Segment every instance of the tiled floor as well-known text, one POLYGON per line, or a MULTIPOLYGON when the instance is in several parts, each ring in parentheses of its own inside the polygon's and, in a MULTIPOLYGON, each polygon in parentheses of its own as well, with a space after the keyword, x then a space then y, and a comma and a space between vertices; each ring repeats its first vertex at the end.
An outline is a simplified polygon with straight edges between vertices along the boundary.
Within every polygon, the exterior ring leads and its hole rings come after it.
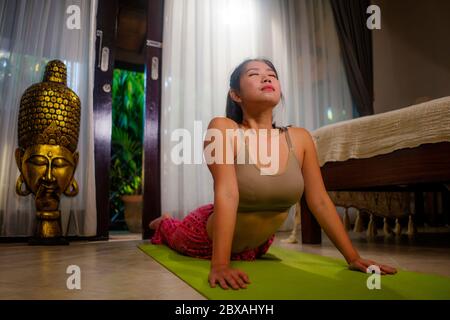
MULTIPOLYGON (((111 236, 111 240, 103 242, 72 242, 69 246, 51 247, 29 246, 25 244, 0 244, 0 299, 194 299, 204 299, 201 295, 137 248, 138 244, 146 241, 139 240, 140 235, 115 234, 111 236), (69 276, 66 272, 68 265, 78 265, 81 271, 81 290, 67 290, 66 282, 69 276)), ((383 263, 407 270, 432 273, 450 276, 450 232, 430 234, 420 233, 412 242, 406 237, 386 239, 381 235, 373 241, 367 241, 364 234, 350 233, 353 243, 362 256, 383 263)), ((330 241, 323 234, 323 244, 317 245, 287 244, 279 241, 288 237, 289 233, 283 232, 277 235, 275 245, 322 255, 343 258, 330 241)))

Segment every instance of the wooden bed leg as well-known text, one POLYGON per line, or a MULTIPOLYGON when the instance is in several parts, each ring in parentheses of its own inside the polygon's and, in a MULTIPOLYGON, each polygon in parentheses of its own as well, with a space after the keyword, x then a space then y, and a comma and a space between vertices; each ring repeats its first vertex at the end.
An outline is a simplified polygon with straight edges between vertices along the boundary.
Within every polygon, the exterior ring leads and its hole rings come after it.
POLYGON ((415 227, 413 216, 414 215, 410 214, 409 217, 407 233, 408 236, 411 237, 415 236, 417 232, 416 225, 415 227))
POLYGON ((424 199, 423 192, 419 191, 416 191, 414 194, 414 198, 415 203, 414 204, 415 208, 414 212, 416 216, 421 222, 420 224, 424 224, 428 222, 426 217, 425 214, 424 199))
POLYGON ((450 224, 450 218, 449 220, 450 214, 450 184, 445 184, 442 193, 442 207, 444 215, 444 224, 450 224))
POLYGON ((309 209, 307 205, 305 197, 301 197, 301 222, 302 244, 321 244, 321 228, 319 224, 309 209))

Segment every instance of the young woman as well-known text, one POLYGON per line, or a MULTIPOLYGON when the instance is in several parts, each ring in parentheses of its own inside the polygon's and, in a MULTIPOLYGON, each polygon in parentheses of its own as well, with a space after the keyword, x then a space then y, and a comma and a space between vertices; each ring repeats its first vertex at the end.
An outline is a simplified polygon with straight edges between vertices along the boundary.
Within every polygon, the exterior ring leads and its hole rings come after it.
MULTIPOLYGON (((270 61, 259 59, 243 61, 233 72, 230 79, 230 88, 227 99, 227 117, 216 117, 210 122, 208 130, 213 129, 222 133, 223 153, 214 155, 223 161, 209 162, 208 167, 214 179, 214 203, 202 206, 193 211, 181 221, 171 218, 166 214, 150 223, 150 228, 156 230, 151 242, 155 244, 165 244, 177 251, 190 256, 211 259, 209 282, 213 288, 218 282, 222 288, 244 289, 250 283, 249 278, 244 272, 230 267, 230 260, 252 260, 266 253, 273 240, 274 234, 286 219, 290 207, 299 201, 304 191, 308 206, 323 229, 345 258, 350 269, 365 272, 368 266, 377 264, 382 274, 393 274, 397 272, 394 268, 361 258, 352 245, 334 206, 325 189, 321 174, 313 141, 308 131, 302 128, 291 127, 276 128, 273 123, 272 112, 281 99, 281 90, 276 69, 270 61), (266 144, 272 155, 277 155, 278 170, 273 174, 262 174, 262 170, 267 169, 267 163, 258 158, 260 143, 266 144), (227 137, 227 130, 236 130, 248 137, 254 135, 258 141, 256 147, 245 143, 241 148, 238 143, 231 143, 227 137), (254 159, 252 163, 241 163, 236 161, 242 153, 249 159, 254 159), (231 157, 234 161, 225 161, 231 157)), ((205 150, 211 141, 205 141, 205 150)))

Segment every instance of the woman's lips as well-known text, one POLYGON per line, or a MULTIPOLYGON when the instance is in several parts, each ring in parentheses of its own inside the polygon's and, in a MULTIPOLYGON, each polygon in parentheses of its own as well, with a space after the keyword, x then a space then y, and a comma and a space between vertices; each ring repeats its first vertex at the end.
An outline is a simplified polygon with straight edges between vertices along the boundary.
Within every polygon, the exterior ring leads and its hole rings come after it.
POLYGON ((269 85, 263 87, 262 88, 261 90, 264 91, 275 91, 274 87, 269 85))

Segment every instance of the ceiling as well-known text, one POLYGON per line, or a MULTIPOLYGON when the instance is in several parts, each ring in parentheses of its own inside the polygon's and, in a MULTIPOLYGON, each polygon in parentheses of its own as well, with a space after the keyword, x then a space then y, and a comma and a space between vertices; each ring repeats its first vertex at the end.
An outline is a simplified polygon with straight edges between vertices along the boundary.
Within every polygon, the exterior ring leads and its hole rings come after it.
POLYGON ((126 64, 141 65, 145 64, 145 49, 147 21, 147 0, 119 0, 119 11, 117 19, 117 26, 116 47, 115 58, 116 62, 121 62, 126 64))

